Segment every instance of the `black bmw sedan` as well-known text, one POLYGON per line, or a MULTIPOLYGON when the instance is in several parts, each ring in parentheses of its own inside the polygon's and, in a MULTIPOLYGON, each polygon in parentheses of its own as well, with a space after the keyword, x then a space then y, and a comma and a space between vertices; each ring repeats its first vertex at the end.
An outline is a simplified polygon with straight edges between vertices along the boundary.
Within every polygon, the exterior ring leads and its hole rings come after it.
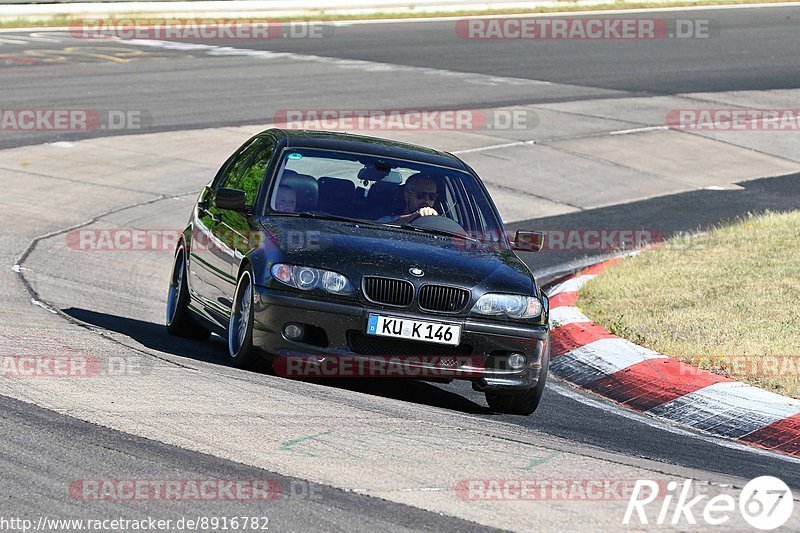
POLYGON ((529 414, 536 410, 544 390, 549 360, 549 301, 515 251, 539 251, 542 234, 521 231, 510 241, 490 196, 476 173, 456 156, 427 148, 376 138, 337 133, 269 129, 248 140, 225 163, 201 193, 176 250, 167 299, 167 330, 175 335, 206 340, 212 331, 226 338, 231 363, 245 368, 261 355, 269 359, 278 373, 292 377, 347 376, 409 377, 439 381, 463 378, 485 394, 490 408, 502 413, 529 414))

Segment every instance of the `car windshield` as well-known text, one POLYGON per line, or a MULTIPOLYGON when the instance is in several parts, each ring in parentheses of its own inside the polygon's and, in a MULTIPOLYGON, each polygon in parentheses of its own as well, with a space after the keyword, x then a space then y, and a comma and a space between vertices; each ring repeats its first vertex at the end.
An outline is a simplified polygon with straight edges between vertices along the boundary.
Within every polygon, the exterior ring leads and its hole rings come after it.
POLYGON ((424 230, 464 234, 485 241, 498 241, 503 233, 490 200, 474 176, 459 170, 420 163, 359 154, 310 149, 291 149, 284 152, 276 185, 272 190, 269 200, 270 210, 279 213, 302 213, 392 224, 403 224, 399 218, 429 206, 440 218, 435 223, 413 223, 424 230))

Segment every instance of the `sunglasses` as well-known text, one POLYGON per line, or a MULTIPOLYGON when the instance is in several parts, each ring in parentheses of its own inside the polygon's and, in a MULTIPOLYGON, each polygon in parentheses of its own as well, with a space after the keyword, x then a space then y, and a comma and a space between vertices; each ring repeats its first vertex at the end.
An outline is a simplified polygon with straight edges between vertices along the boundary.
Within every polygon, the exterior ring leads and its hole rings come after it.
POLYGON ((416 190, 412 189, 408 189, 413 192, 418 200, 428 199, 432 201, 437 201, 439 196, 438 193, 421 191, 416 190))

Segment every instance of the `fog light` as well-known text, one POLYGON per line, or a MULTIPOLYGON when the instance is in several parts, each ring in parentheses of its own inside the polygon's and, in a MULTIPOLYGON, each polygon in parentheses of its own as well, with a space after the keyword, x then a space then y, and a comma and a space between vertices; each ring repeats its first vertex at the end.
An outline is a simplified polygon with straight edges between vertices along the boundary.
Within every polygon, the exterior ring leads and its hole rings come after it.
POLYGON ((509 367, 513 370, 518 370, 523 369, 525 365, 526 359, 524 355, 519 353, 513 353, 508 356, 507 362, 509 367))
POLYGON ((294 324, 286 324, 283 329, 284 334, 287 338, 294 339, 298 339, 303 336, 303 329, 300 325, 294 324))

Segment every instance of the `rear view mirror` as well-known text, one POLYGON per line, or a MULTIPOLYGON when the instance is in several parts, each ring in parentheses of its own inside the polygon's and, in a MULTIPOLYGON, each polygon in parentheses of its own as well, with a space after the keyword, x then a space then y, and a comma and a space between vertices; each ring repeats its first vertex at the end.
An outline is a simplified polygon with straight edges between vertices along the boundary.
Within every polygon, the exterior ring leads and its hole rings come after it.
POLYGON ((241 212, 247 212, 248 208, 246 204, 246 195, 244 191, 233 189, 221 188, 217 190, 214 203, 217 208, 241 212))
POLYGON ((538 252, 543 248, 544 242, 544 232, 517 230, 514 239, 511 243, 513 250, 518 251, 538 252))

